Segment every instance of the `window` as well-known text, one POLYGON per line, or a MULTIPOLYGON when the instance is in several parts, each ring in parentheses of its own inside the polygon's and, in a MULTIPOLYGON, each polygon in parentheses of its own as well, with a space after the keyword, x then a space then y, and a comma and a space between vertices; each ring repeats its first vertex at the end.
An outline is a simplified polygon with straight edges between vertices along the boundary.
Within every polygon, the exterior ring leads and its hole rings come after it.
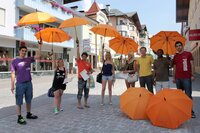
POLYGON ((0 8, 0 26, 5 26, 5 9, 0 8))
POLYGON ((120 34, 125 37, 127 36, 127 31, 119 31, 120 34))

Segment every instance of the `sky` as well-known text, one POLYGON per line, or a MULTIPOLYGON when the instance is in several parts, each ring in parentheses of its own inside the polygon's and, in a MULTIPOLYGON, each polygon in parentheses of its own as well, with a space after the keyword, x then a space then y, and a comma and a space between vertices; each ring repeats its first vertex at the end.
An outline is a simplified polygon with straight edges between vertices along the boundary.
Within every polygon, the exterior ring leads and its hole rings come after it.
MULTIPOLYGON (((105 5, 109 4, 111 9, 117 9, 125 13, 130 12, 137 12, 139 17, 140 21, 141 24, 145 24, 147 27, 148 32, 149 30, 150 35, 154 35, 160 31, 164 30, 171 31, 176 31, 180 32, 181 27, 180 23, 176 23, 176 0, 96 0, 96 1, 99 5, 100 9, 105 8, 105 5)), ((71 6, 78 5, 78 10, 83 10, 87 11, 90 7, 94 0, 83 0, 79 2, 75 2, 65 6, 71 6)))

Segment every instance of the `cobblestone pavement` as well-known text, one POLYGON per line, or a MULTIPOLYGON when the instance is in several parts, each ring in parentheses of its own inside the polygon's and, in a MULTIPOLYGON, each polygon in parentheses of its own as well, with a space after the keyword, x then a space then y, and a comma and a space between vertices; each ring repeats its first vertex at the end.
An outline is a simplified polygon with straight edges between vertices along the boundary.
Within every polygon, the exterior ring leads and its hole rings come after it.
MULTIPOLYGON (((123 80, 117 80, 114 86, 113 91, 113 105, 108 105, 108 96, 106 96, 106 102, 105 106, 101 106, 100 103, 101 85, 96 82, 96 88, 90 90, 89 105, 90 103, 91 108, 85 108, 82 110, 76 108, 77 102, 76 96, 77 90, 77 75, 70 75, 70 77, 74 77, 73 81, 68 84, 67 88, 63 97, 62 106, 64 110, 57 115, 53 115, 53 109, 52 105, 53 99, 47 97, 46 93, 52 82, 52 76, 33 76, 34 91, 34 95, 32 111, 40 117, 36 120, 27 120, 27 125, 20 125, 16 123, 17 118, 14 105, 15 101, 14 96, 10 91, 10 79, 0 79, 0 133, 56 133, 121 133, 163 133, 199 133, 200 127, 200 87, 199 89, 200 75, 193 84, 194 109, 196 113, 197 117, 196 119, 191 119, 182 125, 177 129, 173 130, 169 129, 152 126, 150 122, 146 120, 132 120, 127 117, 122 113, 120 112, 119 105, 119 95, 125 91, 125 84, 123 80)), ((23 116, 25 116, 26 111, 23 105, 23 116)), ((171 83, 171 88, 175 85, 171 83)), ((139 86, 137 82, 136 86, 139 86)))

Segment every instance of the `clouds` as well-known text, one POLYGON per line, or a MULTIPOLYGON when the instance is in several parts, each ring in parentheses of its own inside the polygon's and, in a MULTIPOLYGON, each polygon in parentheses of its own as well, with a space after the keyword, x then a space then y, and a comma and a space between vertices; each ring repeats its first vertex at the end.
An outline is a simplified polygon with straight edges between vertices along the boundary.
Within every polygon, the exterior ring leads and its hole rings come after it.
MULTIPOLYGON (((88 11, 91 6, 93 2, 93 0, 83 0, 81 6, 84 11, 88 11)), ((98 5, 100 9, 103 9, 104 7, 105 6, 101 3, 99 3, 97 2, 98 5)))

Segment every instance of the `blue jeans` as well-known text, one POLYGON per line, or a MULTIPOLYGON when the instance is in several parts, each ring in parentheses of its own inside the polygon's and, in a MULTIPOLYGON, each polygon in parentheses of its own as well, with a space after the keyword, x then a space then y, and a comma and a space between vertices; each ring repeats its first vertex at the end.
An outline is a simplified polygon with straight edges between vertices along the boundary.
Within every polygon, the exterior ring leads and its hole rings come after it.
POLYGON ((152 75, 148 75, 150 76, 145 76, 139 77, 140 87, 144 87, 145 89, 145 84, 146 84, 149 91, 153 93, 153 79, 152 75))
POLYGON ((87 83, 88 82, 83 80, 85 79, 79 78, 78 81, 78 91, 77 98, 79 101, 82 97, 83 93, 84 90, 84 97, 86 100, 89 96, 89 88, 86 87, 87 83))
POLYGON ((27 81, 27 82, 20 83, 16 83, 16 95, 15 93, 16 101, 16 105, 22 105, 23 103, 23 97, 25 94, 25 99, 26 103, 31 103, 31 102, 33 95, 32 83, 31 81, 27 81))
POLYGON ((188 79, 176 79, 176 83, 177 89, 181 89, 181 90, 185 91, 185 93, 188 97, 192 99, 192 83, 191 78, 186 78, 188 79))

